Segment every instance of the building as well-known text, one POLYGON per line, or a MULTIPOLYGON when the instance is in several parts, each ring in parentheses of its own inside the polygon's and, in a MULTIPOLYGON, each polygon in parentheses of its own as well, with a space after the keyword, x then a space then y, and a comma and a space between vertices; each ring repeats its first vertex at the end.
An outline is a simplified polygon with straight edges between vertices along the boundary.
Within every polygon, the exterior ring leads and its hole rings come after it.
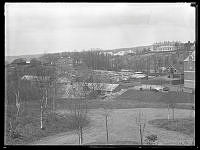
POLYGON ((184 87, 186 88, 195 89, 195 51, 193 51, 192 54, 189 55, 184 61, 184 87))
POLYGON ((38 76, 28 75, 24 75, 24 76, 20 78, 23 80, 36 81, 49 81, 50 80, 50 76, 38 76))
POLYGON ((178 42, 176 42, 165 41, 163 42, 154 43, 151 49, 153 51, 159 51, 157 52, 166 51, 174 51, 178 49, 178 48, 181 44, 181 43, 177 41, 178 42))
POLYGON ((168 73, 168 78, 181 78, 181 76, 183 73, 183 65, 179 65, 175 64, 176 65, 169 65, 166 69, 168 73))

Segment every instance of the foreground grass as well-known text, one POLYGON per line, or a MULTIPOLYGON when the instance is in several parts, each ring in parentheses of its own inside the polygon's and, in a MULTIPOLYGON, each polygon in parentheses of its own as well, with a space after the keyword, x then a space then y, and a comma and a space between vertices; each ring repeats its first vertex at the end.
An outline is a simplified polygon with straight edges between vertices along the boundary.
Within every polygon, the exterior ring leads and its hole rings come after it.
POLYGON ((192 137, 194 137, 194 118, 178 118, 180 119, 176 119, 174 120, 170 119, 169 121, 166 119, 157 119, 149 121, 148 123, 153 125, 159 128, 161 128, 172 131, 176 131, 181 133, 186 134, 192 137))
POLYGON ((110 145, 108 144, 113 145, 139 145, 139 143, 135 141, 112 141, 107 143, 105 142, 96 142, 85 144, 88 145, 110 145))
MULTIPOLYGON (((74 125, 76 121, 76 120, 75 116, 71 114, 65 115, 61 115, 59 114, 46 112, 44 116, 44 120, 43 124, 44 128, 42 130, 40 127, 40 119, 39 115, 40 111, 37 104, 35 103, 31 103, 25 111, 17 118, 14 116, 15 112, 15 107, 13 106, 8 107, 7 112, 6 123, 5 144, 8 145, 16 145, 21 144, 23 145, 28 144, 47 136, 54 135, 58 133, 66 132, 74 130, 78 128, 74 125), (9 133, 10 126, 9 122, 10 118, 12 121, 12 126, 16 134, 13 134, 11 137, 9 133)), ((83 126, 85 127, 89 124, 89 120, 86 118, 84 121, 83 126)))

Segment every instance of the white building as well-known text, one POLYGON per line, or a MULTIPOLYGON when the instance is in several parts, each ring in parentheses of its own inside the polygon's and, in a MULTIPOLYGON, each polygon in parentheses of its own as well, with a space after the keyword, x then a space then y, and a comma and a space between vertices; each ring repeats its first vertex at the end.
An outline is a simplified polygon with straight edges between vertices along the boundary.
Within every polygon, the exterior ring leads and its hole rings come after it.
POLYGON ((174 42, 175 41, 171 42, 169 41, 166 41, 162 42, 154 43, 151 50, 154 51, 174 51, 178 49, 178 46, 182 45, 180 44, 182 43, 178 41, 174 42))

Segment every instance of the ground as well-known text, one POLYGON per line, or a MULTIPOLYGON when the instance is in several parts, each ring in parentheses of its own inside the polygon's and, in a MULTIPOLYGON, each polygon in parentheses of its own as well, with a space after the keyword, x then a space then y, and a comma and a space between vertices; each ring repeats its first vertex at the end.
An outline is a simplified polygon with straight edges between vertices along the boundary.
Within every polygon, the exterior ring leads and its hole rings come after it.
MULTIPOLYGON (((175 118, 191 118, 193 113, 194 99, 194 94, 172 91, 166 93, 149 91, 138 91, 128 88, 124 93, 119 96, 112 99, 93 99, 87 100, 88 116, 90 120, 89 126, 84 129, 84 135, 83 144, 105 144, 106 142, 105 124, 104 109, 105 108, 110 110, 109 121, 109 143, 113 144, 117 143, 128 144, 140 144, 138 127, 135 122, 135 118, 138 112, 140 111, 144 113, 146 120, 145 136, 153 134, 157 135, 159 140, 159 144, 170 145, 176 144, 179 145, 183 144, 186 145, 190 145, 193 139, 192 136, 174 131, 169 131, 147 123, 147 122, 156 119, 166 119, 168 115, 167 114, 167 107, 169 103, 175 103, 175 118)), ((48 137, 43 138, 39 141, 32 142, 28 144, 40 144, 54 145, 65 144, 78 144, 78 135, 75 131, 67 130, 70 132, 65 132, 64 130, 60 132, 55 132, 53 136, 45 135, 48 137)), ((81 99, 57 99, 56 104, 56 109, 58 114, 63 115, 69 114, 71 108, 75 103, 79 103, 81 99)), ((32 110, 34 105, 30 105, 33 107, 29 111, 35 112, 40 110, 32 110)))
MULTIPOLYGON (((144 116, 146 120, 146 124, 144 137, 155 133, 158 137, 158 144, 163 145, 191 145, 193 140, 190 136, 174 131, 170 131, 163 129, 161 129, 147 123, 152 119, 156 119, 167 118, 167 109, 163 109, 141 108, 136 108, 134 109, 116 109, 110 110, 108 121, 109 139, 109 143, 116 143, 116 141, 120 141, 126 143, 130 143, 131 140, 134 144, 140 143, 138 126, 135 122, 135 119, 139 111, 143 112, 144 116)), ((91 109, 88 115, 91 120, 90 126, 86 129, 84 131, 83 135, 84 139, 83 140, 83 144, 107 143, 106 142, 105 119, 104 115, 105 111, 102 109, 91 109)), ((42 145, 48 144, 52 145, 67 144, 78 144, 78 135, 73 132, 65 133, 58 135, 47 137, 31 144, 42 145)), ((191 117, 191 110, 175 109, 175 118, 180 118, 191 117)), ((60 109, 59 113, 69 113, 65 111, 66 110, 61 111, 60 109)))
POLYGON ((192 137, 194 136, 194 119, 193 117, 189 117, 187 118, 183 118, 173 119, 175 120, 171 119, 170 120, 166 119, 157 119, 149 121, 149 124, 151 124, 155 126, 156 127, 161 128, 172 131, 176 131, 181 133, 186 134, 192 137))

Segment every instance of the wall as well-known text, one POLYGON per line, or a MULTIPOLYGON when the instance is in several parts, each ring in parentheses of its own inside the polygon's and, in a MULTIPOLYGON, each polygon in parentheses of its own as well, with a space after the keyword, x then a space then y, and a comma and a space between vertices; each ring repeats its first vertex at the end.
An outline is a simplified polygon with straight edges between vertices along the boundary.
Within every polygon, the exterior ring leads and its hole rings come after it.
POLYGON ((190 61, 185 61, 184 64, 184 87, 191 88, 195 88, 195 63, 194 61, 188 62, 190 61))

